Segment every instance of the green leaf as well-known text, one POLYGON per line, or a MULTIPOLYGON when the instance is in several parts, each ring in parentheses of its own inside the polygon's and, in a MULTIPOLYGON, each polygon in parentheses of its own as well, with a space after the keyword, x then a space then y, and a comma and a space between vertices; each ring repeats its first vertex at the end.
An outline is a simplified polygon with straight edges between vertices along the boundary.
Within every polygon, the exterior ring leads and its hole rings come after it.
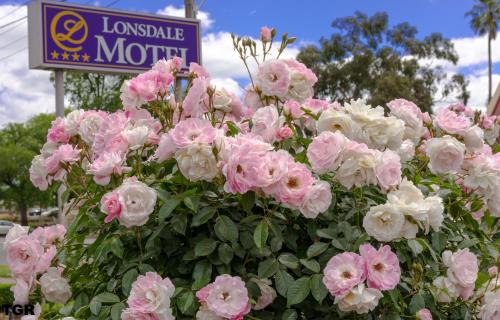
POLYGON ((187 224, 187 216, 184 214, 177 214, 171 219, 171 223, 173 230, 180 234, 184 235, 186 230, 187 224))
POLYGON ((210 238, 206 238, 196 243, 194 251, 195 251, 195 256, 199 257, 202 256, 206 256, 210 254, 215 250, 217 246, 217 242, 214 239, 210 238))
POLYGON ((219 245, 218 251, 219 257, 223 263, 228 264, 230 263, 233 258, 233 250, 231 246, 226 243, 223 243, 219 245))
POLYGON ((288 307, 302 302, 306 299, 309 294, 310 290, 310 277, 303 277, 298 279, 291 283, 287 291, 287 305, 288 307))
POLYGON ((282 296, 286 298, 288 288, 294 280, 292 276, 288 273, 285 271, 278 269, 276 273, 275 279, 276 289, 278 293, 282 296))
POLYGON ((216 223, 214 229, 217 235, 221 240, 225 241, 229 241, 235 243, 238 241, 239 233, 237 225, 227 216, 222 215, 217 218, 216 223))
POLYGON ((123 258, 124 249, 122 241, 118 238, 113 238, 111 241, 111 250, 113 253, 115 255, 120 258, 123 258))
POLYGON ((96 300, 97 299, 92 299, 89 305, 90 310, 92 314, 97 315, 98 315, 101 309, 102 303, 96 300))
POLYGON ((162 221, 169 217, 177 206, 178 206, 180 202, 179 200, 175 198, 170 198, 160 209, 158 215, 159 220, 162 221))
POLYGON ((313 296, 318 302, 320 305, 323 301, 329 292, 323 283, 322 278, 323 280, 323 275, 321 274, 316 274, 312 276, 311 277, 311 283, 310 281, 311 292, 313 296))
POLYGON ((177 305, 182 313, 186 314, 189 309, 195 305, 195 296, 192 291, 187 291, 180 295, 180 296, 177 301, 177 305))
POLYGON ((295 269, 298 268, 299 264, 299 259, 294 255, 290 253, 282 253, 278 258, 279 262, 287 267, 291 269, 295 269))
POLYGON ((198 290, 200 289, 210 282, 211 278, 212 270, 212 265, 208 259, 205 259, 198 262, 197 263, 194 268, 193 273, 193 277, 195 281, 192 286, 193 291, 194 290, 198 290))
POLYGON ((316 243, 315 243, 308 248, 307 251, 307 256, 308 258, 312 258, 317 256, 321 254, 325 251, 326 251, 329 246, 329 244, 320 242, 316 243))
POLYGON ((415 256, 416 256, 420 255, 423 251, 424 248, 423 247, 417 240, 413 239, 409 239, 408 241, 408 245, 412 251, 414 255, 415 256))
POLYGON ((249 191, 242 195, 242 199, 241 203, 242 207, 246 212, 251 213, 254 206, 256 197, 255 196, 255 192, 251 191, 249 191))
POLYGON ((458 245, 459 250, 460 249, 468 248, 474 246, 479 243, 479 240, 477 239, 467 239, 463 241, 458 245))
POLYGON ((187 208, 188 208, 192 211, 196 213, 197 211, 198 205, 199 203, 200 202, 195 199, 191 197, 185 197, 183 200, 183 201, 187 208))
POLYGON ((230 136, 234 136, 238 134, 239 132, 239 130, 237 126, 231 121, 225 121, 226 126, 227 125, 229 133, 230 136))
POLYGON ((412 298, 409 305, 409 310, 411 314, 415 314, 418 311, 423 308, 425 308, 425 301, 423 297, 419 294, 417 294, 412 297, 412 298))
POLYGON ((432 246, 437 252, 441 252, 446 247, 447 243, 447 235, 443 233, 439 232, 436 232, 432 233, 432 246))
POLYGON ((262 220, 257 226, 254 232, 253 236, 254 242, 257 248, 261 249, 265 247, 267 241, 269 230, 268 231, 268 226, 266 220, 262 220))
POLYGON ((192 220, 191 226, 194 227, 202 225, 208 222, 214 215, 216 211, 217 210, 213 207, 204 207, 199 211, 195 214, 192 220))
POLYGON ((323 238, 332 240, 336 238, 337 236, 337 232, 332 228, 328 229, 318 229, 316 232, 317 236, 323 238))
POLYGON ((300 263, 306 267, 308 269, 314 272, 314 273, 318 273, 320 270, 320 266, 318 262, 316 260, 300 259, 300 263))
POLYGON ((268 278, 274 275, 278 269, 278 263, 275 258, 269 258, 259 263, 258 268, 258 274, 259 278, 268 278))
POLYGON ((112 293, 108 292, 103 292, 94 297, 93 300, 103 303, 115 303, 120 302, 120 300, 118 296, 112 293))
POLYGON ((281 319, 284 320, 297 320, 298 318, 297 312, 295 310, 291 309, 287 309, 283 314, 281 319))
POLYGON ((136 279, 138 275, 138 273, 136 269, 134 268, 135 269, 131 269, 124 274, 122 280, 122 291, 124 295, 128 296, 132 286, 132 284, 136 279))
POLYGON ((165 203, 171 198, 171 194, 167 191, 166 190, 156 189, 159 200, 160 199, 165 203))
POLYGON ((120 320, 122 311, 126 307, 124 303, 120 302, 113 305, 111 309, 111 314, 112 320, 120 320))

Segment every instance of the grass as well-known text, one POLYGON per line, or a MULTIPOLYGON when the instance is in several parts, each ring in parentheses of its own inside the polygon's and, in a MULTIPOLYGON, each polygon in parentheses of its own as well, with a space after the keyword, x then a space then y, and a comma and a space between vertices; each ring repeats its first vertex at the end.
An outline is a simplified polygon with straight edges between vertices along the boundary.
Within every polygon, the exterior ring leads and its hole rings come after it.
POLYGON ((13 284, 1 284, 0 282, 0 305, 7 304, 12 304, 13 300, 14 300, 12 291, 10 289, 12 285, 13 284))
POLYGON ((0 265, 0 278, 11 278, 11 274, 9 269, 7 265, 0 265))

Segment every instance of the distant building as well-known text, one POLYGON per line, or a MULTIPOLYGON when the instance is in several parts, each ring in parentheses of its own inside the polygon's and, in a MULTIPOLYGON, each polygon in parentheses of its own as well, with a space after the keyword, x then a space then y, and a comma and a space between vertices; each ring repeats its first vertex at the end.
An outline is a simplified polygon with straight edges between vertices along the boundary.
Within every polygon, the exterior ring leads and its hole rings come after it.
POLYGON ((488 106, 487 111, 488 115, 495 115, 500 116, 500 83, 499 83, 493 96, 488 106))

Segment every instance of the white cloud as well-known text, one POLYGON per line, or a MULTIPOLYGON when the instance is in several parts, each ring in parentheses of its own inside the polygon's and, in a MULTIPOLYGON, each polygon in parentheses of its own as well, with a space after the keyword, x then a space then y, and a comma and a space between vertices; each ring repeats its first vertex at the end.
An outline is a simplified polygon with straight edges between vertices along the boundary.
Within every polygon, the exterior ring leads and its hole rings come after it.
MULTIPOLYGON (((0 62, 0 128, 9 122, 21 122, 41 112, 54 112, 55 107, 54 96, 54 89, 49 80, 50 75, 50 71, 28 70, 28 52, 25 50, 0 62)), ((27 33, 27 27, 26 20, 22 22, 2 30, 3 34, 0 37, 0 59, 9 55, 27 46, 28 42, 26 37, 27 33)), ((6 23, 13 21, 26 15, 26 7, 23 7, 1 20, 6 23)), ((0 16, 6 15, 18 7, 5 4, 5 6, 0 6, 0 16)))
MULTIPOLYGON (((485 35, 481 37, 472 37, 451 39, 459 56, 459 60, 457 64, 458 67, 466 67, 482 63, 487 63, 488 56, 487 53, 487 39, 485 35)), ((492 53, 492 59, 493 63, 500 62, 500 50, 498 50, 500 47, 500 37, 496 37, 498 38, 491 43, 492 53)))
POLYGON ((238 82, 231 78, 215 78, 211 79, 210 83, 218 89, 222 89, 223 88, 231 92, 240 97, 242 97, 244 93, 244 89, 238 84, 238 82))
MULTIPOLYGON (((172 5, 169 5, 164 8, 157 11, 157 14, 169 15, 170 16, 184 17, 185 15, 185 11, 184 6, 180 7, 176 7, 172 5)), ((210 18, 210 14, 208 12, 202 11, 201 10, 197 12, 197 17, 201 22, 201 24, 202 30, 206 30, 212 27, 212 26, 214 22, 215 21, 210 18)))

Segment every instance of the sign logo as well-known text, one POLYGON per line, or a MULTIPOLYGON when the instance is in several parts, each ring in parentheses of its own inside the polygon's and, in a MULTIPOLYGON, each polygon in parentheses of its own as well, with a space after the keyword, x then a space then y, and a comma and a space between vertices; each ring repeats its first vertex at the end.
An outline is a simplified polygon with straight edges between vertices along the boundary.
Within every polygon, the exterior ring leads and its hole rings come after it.
POLYGON ((55 16, 52 20, 50 28, 50 34, 55 44, 62 49, 71 52, 76 52, 81 50, 82 48, 81 44, 88 38, 88 27, 86 22, 80 14, 72 11, 62 11, 55 15, 55 16), (57 30, 62 30, 62 32, 57 32, 57 30))

